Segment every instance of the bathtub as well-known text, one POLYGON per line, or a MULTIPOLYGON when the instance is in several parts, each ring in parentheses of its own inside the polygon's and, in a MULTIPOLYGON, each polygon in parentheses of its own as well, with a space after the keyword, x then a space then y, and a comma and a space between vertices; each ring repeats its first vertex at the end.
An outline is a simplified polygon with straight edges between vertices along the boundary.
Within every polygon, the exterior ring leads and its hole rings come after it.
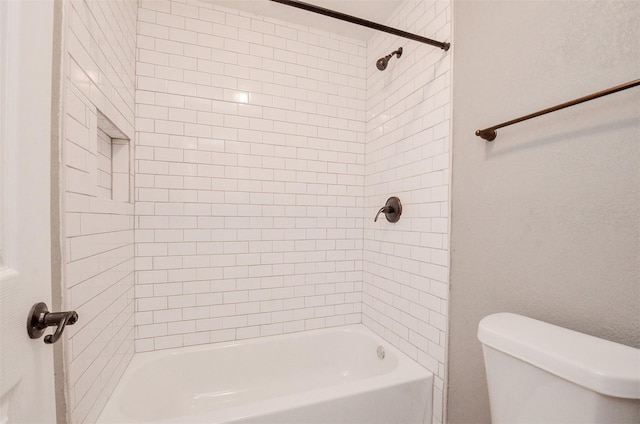
POLYGON ((293 423, 422 423, 431 423, 433 375, 362 325, 353 325, 277 336, 136 354, 127 369, 97 423, 293 423))

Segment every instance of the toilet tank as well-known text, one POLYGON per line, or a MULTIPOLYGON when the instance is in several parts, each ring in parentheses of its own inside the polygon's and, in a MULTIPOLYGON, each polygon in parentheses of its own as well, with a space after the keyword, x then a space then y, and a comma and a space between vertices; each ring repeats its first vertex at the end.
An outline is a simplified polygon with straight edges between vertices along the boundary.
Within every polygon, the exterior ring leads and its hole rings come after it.
POLYGON ((511 313, 499 313, 482 318, 478 330, 478 337, 482 344, 486 370, 492 420, 493 424, 541 423, 597 423, 640 424, 640 350, 511 313))

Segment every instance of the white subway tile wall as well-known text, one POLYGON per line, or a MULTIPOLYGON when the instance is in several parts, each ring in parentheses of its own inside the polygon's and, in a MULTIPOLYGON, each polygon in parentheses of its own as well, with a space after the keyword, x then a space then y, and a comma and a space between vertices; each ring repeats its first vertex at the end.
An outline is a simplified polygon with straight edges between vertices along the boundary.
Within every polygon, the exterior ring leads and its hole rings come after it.
POLYGON ((367 50, 364 42, 336 37, 324 32, 232 10, 216 9, 209 2, 141 1, 138 15, 138 46, 136 106, 136 318, 136 352, 270 335, 361 322, 363 231, 363 203, 367 50))
MULTIPOLYGON (((363 323, 435 374, 433 423, 445 422, 443 414, 446 364, 449 260, 449 208, 451 52, 384 34, 378 34, 368 41, 367 58, 367 107, 364 200, 365 210, 363 272, 363 323), (404 208, 398 223, 389 223, 383 217, 374 223, 373 217, 391 195, 399 197, 404 208), (390 53, 403 46, 403 56, 389 60, 387 69, 381 72, 374 65, 377 59, 390 53)), ((449 41, 451 37, 451 7, 449 1, 405 1, 387 24, 440 41, 449 41)))
MULTIPOLYGON (((450 128, 450 54, 439 49, 384 34, 375 35, 368 43, 338 37, 321 31, 227 9, 216 8, 207 2, 141 1, 139 10, 136 109, 136 352, 262 336, 351 323, 362 322, 436 374, 433 422, 443 422, 447 340, 450 128), (373 216, 391 194, 400 197, 405 209, 399 223, 373 222, 373 216), (386 71, 377 71, 374 61, 401 46, 405 49, 401 59, 392 59, 386 71)), ((387 24, 441 40, 451 38, 450 2, 405 1, 387 24)))
POLYGON ((64 3, 64 67, 62 137, 61 146, 63 163, 62 204, 64 252, 63 289, 64 309, 78 311, 79 321, 65 330, 64 337, 68 340, 65 351, 69 423, 95 422, 134 352, 134 203, 112 200, 111 171, 123 174, 123 178, 131 180, 133 175, 123 170, 133 168, 119 162, 114 169, 112 162, 110 147, 100 153, 98 131, 100 111, 130 139, 134 134, 134 97, 136 21, 137 4, 132 1, 72 0, 64 3))
MULTIPOLYGON (((283 22, 214 7, 208 2, 142 1, 137 12, 135 2, 71 1, 66 4, 64 116, 62 145, 64 165, 65 308, 78 310, 81 320, 68 330, 67 368, 70 422, 94 422, 133 354, 134 262, 135 252, 135 350, 145 351, 362 322, 435 373, 434 422, 443 422, 448 285, 450 53, 380 33, 366 43, 283 22), (136 134, 135 168, 136 172, 135 209, 125 192, 115 200, 100 198, 97 117, 100 111, 129 138, 136 134), (373 216, 391 194, 401 198, 405 210, 399 223, 373 222, 373 216), (384 73, 375 69, 375 61, 400 46, 405 48, 402 58, 392 60, 384 73)), ((388 24, 439 39, 451 38, 450 2, 406 1, 388 24)), ((121 163, 112 171, 132 180, 131 166, 121 163)), ((122 143, 116 147, 132 149, 132 143, 122 143)))

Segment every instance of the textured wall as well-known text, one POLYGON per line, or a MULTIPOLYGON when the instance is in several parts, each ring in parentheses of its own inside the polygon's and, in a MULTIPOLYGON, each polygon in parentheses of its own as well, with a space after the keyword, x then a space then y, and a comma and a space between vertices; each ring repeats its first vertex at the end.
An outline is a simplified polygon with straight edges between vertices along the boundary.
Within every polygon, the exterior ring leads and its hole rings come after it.
MULTIPOLYGON (((121 135, 133 139, 134 115, 134 84, 136 3, 131 1, 69 1, 64 3, 65 8, 63 109, 64 113, 62 121, 63 197, 62 201, 64 246, 63 293, 65 309, 78 311, 80 321, 64 330, 68 341, 65 354, 69 422, 94 422, 133 354, 134 212, 133 202, 112 200, 101 186, 105 184, 104 170, 111 168, 110 164, 99 164, 106 156, 100 154, 97 139, 100 112, 111 121, 107 126, 120 129, 121 135)), ((133 178, 127 174, 128 184, 133 178)))
MULTIPOLYGON (((367 112, 365 169, 363 297, 363 323, 384 337, 435 374, 433 422, 444 422, 443 410, 446 363, 449 261, 449 189, 451 89, 451 53, 431 46, 379 33, 367 42, 367 112), (375 224, 372 219, 390 195, 399 197, 403 206, 402 216, 397 223, 390 223, 382 215, 375 224), (403 47, 402 57, 390 59, 386 71, 379 71, 375 65, 377 59, 399 48, 403 47)), ((451 2, 406 1, 386 24, 442 41, 449 41, 451 34, 451 2)))
POLYGON ((448 416, 451 423, 489 422, 489 410, 481 349, 476 337, 477 324, 483 316, 500 311, 515 312, 628 345, 640 347, 640 313, 640 262, 640 155, 638 137, 640 133, 638 87, 500 130, 497 139, 490 144, 473 135, 476 130, 637 78, 640 67, 640 10, 636 1, 596 2, 496 2, 463 1, 455 3, 454 133, 453 158, 451 295, 448 416))
POLYGON ((228 10, 216 10, 207 2, 143 1, 139 10, 136 115, 136 244, 137 266, 136 297, 136 350, 141 351, 269 335, 360 322, 362 267, 362 199, 364 177, 365 53, 363 42, 338 38, 316 30, 228 10))

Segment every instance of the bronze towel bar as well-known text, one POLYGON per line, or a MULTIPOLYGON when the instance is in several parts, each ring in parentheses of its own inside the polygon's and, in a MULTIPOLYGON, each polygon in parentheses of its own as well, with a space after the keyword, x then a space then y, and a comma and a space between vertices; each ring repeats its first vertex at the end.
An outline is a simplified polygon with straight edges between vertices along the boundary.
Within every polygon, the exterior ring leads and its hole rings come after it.
POLYGON ((500 128, 515 124, 530 119, 565 108, 624 90, 640 85, 640 79, 632 81, 582 97, 527 115, 484 129, 475 131, 476 135, 488 141, 493 141, 497 135, 496 130, 500 128))

